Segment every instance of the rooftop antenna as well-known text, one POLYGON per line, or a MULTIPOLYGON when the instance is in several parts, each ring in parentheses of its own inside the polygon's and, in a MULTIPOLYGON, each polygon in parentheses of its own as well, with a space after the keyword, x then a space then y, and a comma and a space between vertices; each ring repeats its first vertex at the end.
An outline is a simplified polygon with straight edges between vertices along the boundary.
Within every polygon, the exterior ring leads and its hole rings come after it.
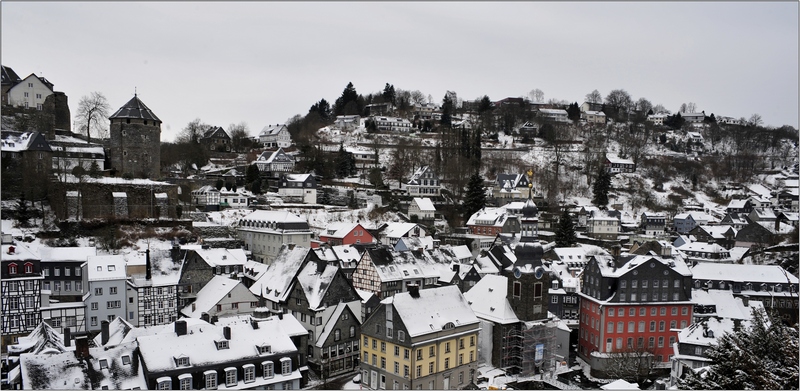
POLYGON ((137 96, 137 88, 135 85, 135 94, 134 94, 136 98, 137 96))

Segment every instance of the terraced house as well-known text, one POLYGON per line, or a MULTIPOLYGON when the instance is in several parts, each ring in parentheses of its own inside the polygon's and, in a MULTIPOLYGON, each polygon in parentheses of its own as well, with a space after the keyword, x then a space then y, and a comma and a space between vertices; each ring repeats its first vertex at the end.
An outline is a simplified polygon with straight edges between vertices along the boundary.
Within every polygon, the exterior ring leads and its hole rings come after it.
POLYGON ((477 367, 479 321, 456 285, 437 288, 419 290, 412 287, 410 291, 397 294, 384 300, 363 325, 361 346, 362 356, 361 362, 362 386, 372 389, 442 389, 463 388, 471 382, 477 367))

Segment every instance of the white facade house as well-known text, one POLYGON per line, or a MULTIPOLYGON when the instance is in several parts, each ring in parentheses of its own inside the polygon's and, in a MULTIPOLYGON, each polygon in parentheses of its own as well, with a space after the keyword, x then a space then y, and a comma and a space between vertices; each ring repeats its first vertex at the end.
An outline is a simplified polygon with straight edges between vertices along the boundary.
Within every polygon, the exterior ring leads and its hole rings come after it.
POLYGON ((99 331, 103 320, 113 321, 117 317, 126 318, 127 299, 126 294, 126 277, 125 258, 121 255, 104 255, 100 256, 89 256, 86 265, 86 274, 88 278, 88 289, 84 301, 87 309, 86 314, 88 320, 87 331, 99 331))
POLYGON ((309 248, 312 235, 307 219, 286 211, 258 210, 242 218, 238 224, 238 234, 245 244, 245 249, 252 252, 253 259, 261 263, 271 264, 284 244, 295 244, 309 248))
POLYGON ((670 114, 662 113, 655 113, 657 114, 652 114, 647 117, 648 121, 650 121, 655 125, 663 125, 665 120, 669 115, 670 114))
POLYGON ((682 112, 680 113, 679 113, 684 120, 688 123, 701 123, 703 122, 705 118, 705 114, 701 112, 702 113, 690 113, 682 112))
POLYGON ((279 148, 278 150, 271 152, 266 151, 262 153, 254 163, 261 173, 270 173, 271 177, 276 178, 280 176, 283 173, 293 172, 295 165, 295 159, 293 156, 286 154, 282 148, 279 148))
POLYGON ((283 124, 278 124, 265 126, 259 134, 258 139, 259 142, 266 147, 270 147, 287 148, 291 146, 291 137, 287 127, 283 124))
POLYGON ((609 173, 630 173, 635 172, 636 164, 630 159, 624 158, 619 158, 618 156, 609 154, 606 158, 605 165, 609 173))
POLYGON ((312 174, 284 174, 279 182, 278 191, 279 195, 289 202, 301 202, 305 204, 317 204, 317 184, 312 174))
POLYGON ((220 191, 213 186, 207 185, 191 192, 192 205, 193 204, 197 206, 220 205, 220 191))
POLYGON ((200 318, 203 314, 220 317, 252 314, 254 310, 258 305, 258 299, 244 284, 237 280, 220 275, 215 275, 197 294, 196 300, 192 303, 180 310, 181 315, 192 318, 200 318))
POLYGON ((441 186, 438 176, 431 170, 429 166, 423 166, 415 171, 406 185, 408 193, 411 197, 420 196, 439 196, 441 193, 441 186))
POLYGON ((436 211, 435 207, 430 199, 426 197, 424 198, 415 197, 409 205, 408 214, 410 216, 416 215, 420 219, 426 220, 430 220, 434 218, 435 211, 436 211))
POLYGON ((243 194, 237 191, 230 191, 223 188, 219 192, 219 203, 230 208, 234 208, 238 209, 247 208, 248 204, 248 198, 243 194))
POLYGON ((569 122, 568 114, 566 110, 560 109, 539 109, 539 116, 546 120, 565 123, 569 122))
POLYGON ((586 111, 581 113, 581 118, 585 120, 587 123, 606 124, 606 116, 604 112, 600 111, 586 111))
POLYGON ((587 220, 587 234, 592 237, 600 239, 612 240, 616 240, 619 232, 620 222, 618 218, 609 216, 605 213, 601 211, 597 211, 587 220))
POLYGON ((341 115, 337 116, 334 122, 334 126, 344 131, 351 131, 356 129, 360 127, 361 119, 360 115, 341 115))
POLYGON ((76 137, 61 135, 56 135, 54 140, 49 141, 50 147, 53 152, 52 165, 53 170, 60 173, 70 173, 74 167, 81 166, 87 171, 91 170, 92 165, 96 163, 98 170, 103 170, 105 165, 105 151, 103 145, 98 143, 90 143, 76 137))
POLYGON ((11 88, 8 92, 8 96, 9 104, 16 107, 35 108, 42 110, 45 99, 49 96, 53 94, 53 84, 43 77, 39 77, 32 73, 20 82, 11 88))
POLYGON ((412 127, 411 122, 404 118, 390 117, 372 117, 371 119, 374 121, 377 127, 380 131, 393 132, 407 132, 411 131, 412 127))

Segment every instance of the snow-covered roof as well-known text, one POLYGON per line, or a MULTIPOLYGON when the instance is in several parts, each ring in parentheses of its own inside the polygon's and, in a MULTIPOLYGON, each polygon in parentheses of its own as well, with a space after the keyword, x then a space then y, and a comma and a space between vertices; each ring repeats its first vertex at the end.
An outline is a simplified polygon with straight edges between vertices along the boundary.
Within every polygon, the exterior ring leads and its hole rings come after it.
POLYGON ((608 154, 606 157, 609 162, 613 164, 621 164, 634 165, 634 164, 633 160, 629 159, 624 159, 612 154, 608 154))
POLYGON ((227 295, 233 291, 241 282, 221 275, 215 275, 210 281, 203 286, 197 294, 196 300, 192 303, 180 310, 180 313, 185 316, 195 318, 200 318, 202 313, 208 313, 227 295))
POLYGON ((434 249, 434 244, 433 237, 429 236, 423 237, 406 237, 400 238, 394 248, 397 251, 401 251, 403 247, 407 250, 414 250, 419 248, 430 249, 434 249))
POLYGON ((547 109, 542 108, 538 111, 546 114, 561 115, 568 115, 568 111, 561 109, 547 109))
POLYGON ((605 113, 601 111, 594 111, 588 110, 584 112, 585 114, 590 115, 601 116, 605 116, 605 113))
POLYGON ((689 218, 690 215, 693 220, 699 223, 703 223, 711 221, 715 221, 714 217, 710 215, 703 212, 693 211, 691 212, 681 213, 674 216, 673 220, 681 220, 689 218))
POLYGON ((303 291, 308 301, 307 307, 312 310, 318 310, 322 305, 322 300, 335 276, 338 270, 337 266, 326 263, 324 269, 319 273, 317 262, 308 262, 302 270, 297 274, 297 281, 300 287, 303 291))
POLYGON ((310 249, 302 246, 291 247, 284 245, 273 262, 259 279, 250 287, 250 291, 257 296, 260 296, 274 302, 278 302, 285 301, 288 297, 294 277, 296 276, 310 249))
POLYGON ((755 300, 749 300, 748 306, 745 306, 741 297, 735 297, 732 291, 728 290, 714 289, 693 289, 691 301, 696 304, 701 305, 716 305, 716 311, 715 316, 719 317, 735 319, 744 319, 748 320, 752 318, 752 309, 764 309, 763 302, 755 300))
MULTIPOLYGON (((121 317, 115 317, 109 324, 108 328, 109 330, 109 338, 105 345, 102 344, 102 334, 97 334, 93 340, 96 346, 112 346, 135 340, 135 336, 132 335, 131 338, 126 338, 135 327, 121 317)), ((163 326, 155 326, 147 329, 154 333, 158 329, 165 327, 163 326)))
POLYGON ((254 329, 250 323, 234 323, 224 327, 230 327, 231 331, 228 348, 217 349, 216 342, 224 340, 223 326, 213 325, 196 319, 192 322, 182 319, 187 322, 187 334, 179 336, 174 332, 138 337, 139 348, 145 364, 150 372, 163 372, 178 369, 175 357, 188 357, 191 366, 211 366, 271 356, 275 354, 296 352, 297 349, 287 333, 282 328, 279 322, 267 320, 258 322, 258 328, 254 329), (271 353, 260 354, 258 347, 267 345, 271 347, 271 353))
POLYGON ((259 134, 259 137, 276 135, 282 130, 287 128, 284 124, 277 124, 275 125, 269 125, 265 126, 259 134))
POLYGON ((124 257, 121 255, 101 255, 99 256, 89 256, 87 259, 87 277, 89 281, 116 280, 126 280, 126 265, 124 257))
POLYGON ((798 284, 798 278, 788 272, 780 266, 776 265, 756 265, 734 264, 699 263, 691 269, 695 280, 716 280, 739 282, 778 283, 787 283, 798 284))
POLYGON ((349 245, 338 245, 334 246, 331 246, 331 250, 335 253, 336 258, 341 262, 343 266, 352 268, 356 267, 357 263, 361 259, 361 255, 355 246, 349 245))
POLYGON ((373 296, 377 297, 374 293, 374 292, 362 290, 360 289, 355 289, 358 294, 360 297, 362 302, 365 303, 373 296))
POLYGON ((728 250, 716 243, 696 242, 688 243, 676 248, 679 250, 685 252, 690 251, 694 252, 711 253, 717 254, 720 253, 727 253, 728 250))
POLYGON ((16 261, 35 260, 40 259, 38 255, 31 251, 27 246, 26 246, 19 243, 11 245, 7 244, 1 246, 2 250, 2 261, 16 261), (12 246, 15 252, 11 253, 9 251, 12 246))
POLYGON ((458 287, 454 285, 424 289, 419 289, 418 297, 413 297, 410 292, 397 293, 392 297, 382 300, 383 304, 392 304, 395 310, 406 326, 409 336, 413 338, 431 333, 437 333, 444 329, 447 324, 451 323, 456 327, 471 325, 478 327, 479 321, 458 287))
POLYGON ((313 174, 285 174, 284 176, 287 181, 290 182, 304 182, 313 174))
POLYGON ((613 266, 608 262, 614 259, 609 255, 595 255, 597 265, 600 270, 603 277, 618 278, 639 267, 643 267, 650 262, 658 262, 672 269, 677 273, 683 276, 692 276, 692 272, 685 262, 662 258, 658 256, 644 255, 637 255, 618 267, 613 266))
POLYGON ((202 248, 193 250, 211 267, 233 265, 244 265, 247 261, 246 255, 243 249, 209 248, 204 249, 202 248))
POLYGON ((423 166, 416 170, 411 176, 408 182, 406 183, 409 185, 420 185, 422 176, 429 170, 429 166, 423 166))
POLYGON ((586 250, 582 247, 557 247, 552 249, 553 251, 560 261, 566 262, 568 263, 573 262, 577 262, 584 263, 588 262, 588 258, 586 255, 586 250))
POLYGON ((386 225, 383 231, 386 237, 391 238, 398 238, 402 237, 406 234, 413 229, 419 225, 413 223, 391 222, 386 225))
POLYGON ((500 208, 485 207, 471 215, 466 225, 471 226, 476 225, 502 227, 507 220, 510 216, 510 214, 506 208, 500 208))
POLYGON ((452 246, 451 248, 453 253, 456 258, 460 260, 472 258, 472 253, 467 245, 460 245, 458 246, 452 246))
POLYGON ((515 323, 519 321, 509 303, 507 299, 507 286, 508 282, 507 277, 495 275, 486 275, 479 281, 468 291, 463 294, 477 317, 500 324, 508 324, 515 323))
POLYGON ((418 208, 422 211, 434 211, 436 210, 430 198, 424 197, 426 198, 422 198, 417 197, 413 198, 413 202, 417 204, 418 208))
POLYGON ((53 329, 48 323, 43 321, 38 325, 26 336, 20 336, 17 343, 7 345, 7 350, 10 355, 19 355, 23 353, 28 353, 39 354, 45 351, 51 351, 64 352, 70 350, 74 350, 74 346, 67 348, 63 342, 64 338, 62 334, 53 329))
POLYGON ((621 378, 610 383, 600 386, 601 390, 640 390, 638 384, 634 383, 630 383, 621 378))
POLYGON ((725 239, 725 233, 731 230, 735 237, 737 230, 731 226, 723 225, 700 225, 699 228, 715 239, 725 239))
POLYGON ((39 248, 39 253, 42 262, 76 261, 85 262, 89 256, 95 256, 97 252, 95 247, 51 247, 43 246, 39 248))
POLYGON ((242 218, 242 220, 246 220, 262 222, 271 222, 294 223, 307 223, 307 221, 302 217, 288 211, 278 210, 257 210, 242 218))
POLYGON ((341 222, 331 222, 333 223, 328 223, 325 229, 325 233, 319 235, 332 238, 343 238, 361 224, 357 223, 341 222))
POLYGON ((732 209, 732 208, 739 209, 744 208, 746 203, 750 199, 732 199, 729 203, 727 207, 727 208, 732 209))

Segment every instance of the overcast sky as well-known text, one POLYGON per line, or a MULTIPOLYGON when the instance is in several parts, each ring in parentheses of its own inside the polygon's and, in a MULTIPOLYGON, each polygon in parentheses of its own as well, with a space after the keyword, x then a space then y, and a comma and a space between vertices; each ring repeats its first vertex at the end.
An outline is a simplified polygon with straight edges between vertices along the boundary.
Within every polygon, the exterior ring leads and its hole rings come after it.
POLYGON ((105 94, 114 112, 133 96, 135 87, 141 100, 162 120, 162 141, 170 141, 192 119, 224 127, 244 120, 253 136, 269 123, 282 123, 296 114, 306 114, 310 106, 323 97, 332 103, 350 81, 361 95, 381 91, 387 81, 397 89, 420 90, 439 104, 448 89, 467 101, 486 94, 493 100, 527 95, 534 87, 543 90, 546 100, 552 98, 582 102, 586 94, 597 88, 604 97, 613 89, 626 89, 634 100, 643 97, 674 112, 685 102, 696 102, 699 111, 738 118, 760 113, 766 126, 798 125, 798 3, 592 2, 564 3, 515 2, 503 3, 411 2, 298 3, 252 2, 234 3, 148 2, 132 3, 2 2, 2 64, 11 67, 23 78, 31 73, 44 76, 68 96, 73 115, 81 97, 95 91, 105 94))

